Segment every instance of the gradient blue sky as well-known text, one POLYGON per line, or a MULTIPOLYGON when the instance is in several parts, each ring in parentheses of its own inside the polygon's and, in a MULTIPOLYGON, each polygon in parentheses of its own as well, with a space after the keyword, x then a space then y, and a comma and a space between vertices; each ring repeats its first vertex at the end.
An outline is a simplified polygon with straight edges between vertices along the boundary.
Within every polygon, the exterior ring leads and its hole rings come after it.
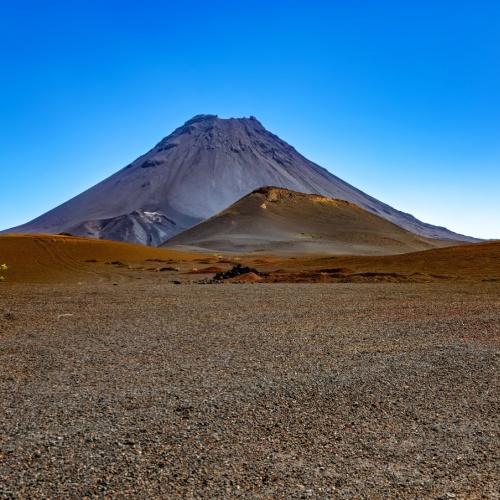
POLYGON ((0 197, 0 229, 21 224, 86 189, 127 164, 196 113, 213 113, 223 117, 255 115, 266 127, 296 147, 303 154, 364 191, 423 220, 474 236, 500 238, 500 5, 498 1, 240 1, 162 1, 92 0, 36 1, 0 1, 0 167, 3 187, 0 197))

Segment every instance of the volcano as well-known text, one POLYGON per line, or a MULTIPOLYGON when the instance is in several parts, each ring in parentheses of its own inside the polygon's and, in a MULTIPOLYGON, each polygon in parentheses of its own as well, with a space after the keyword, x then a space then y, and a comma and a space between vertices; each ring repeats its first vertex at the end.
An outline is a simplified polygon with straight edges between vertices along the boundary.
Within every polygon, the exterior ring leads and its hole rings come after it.
POLYGON ((407 230, 423 237, 440 240, 473 241, 473 239, 421 221, 409 214, 397 210, 355 188, 303 156, 287 143, 265 129, 255 117, 222 119, 215 115, 197 115, 177 129, 148 152, 108 178, 59 206, 25 224, 6 231, 21 233, 70 233, 76 235, 154 245, 159 245, 181 232, 225 209, 242 197, 263 186, 275 186, 309 194, 317 194, 350 202, 407 230))

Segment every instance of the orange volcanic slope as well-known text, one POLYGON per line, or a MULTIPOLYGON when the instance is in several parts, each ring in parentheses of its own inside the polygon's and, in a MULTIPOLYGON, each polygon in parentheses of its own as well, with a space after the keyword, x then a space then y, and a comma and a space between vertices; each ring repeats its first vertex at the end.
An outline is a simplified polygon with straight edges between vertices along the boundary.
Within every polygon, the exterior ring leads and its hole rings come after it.
POLYGON ((500 281, 500 241, 457 246, 390 256, 330 256, 314 257, 305 255, 289 258, 282 256, 242 256, 238 260, 213 254, 187 253, 138 245, 73 237, 46 235, 0 235, 0 263, 6 262, 9 266, 8 271, 3 273, 7 279, 1 286, 13 283, 52 283, 99 282, 121 278, 152 277, 161 278, 161 282, 168 281, 163 273, 149 273, 147 269, 165 266, 179 267, 182 274, 190 270, 189 277, 199 279, 191 270, 200 263, 215 264, 226 269, 239 262, 256 267, 261 271, 273 271, 281 268, 287 273, 302 271, 316 271, 327 268, 345 268, 353 272, 401 273, 405 274, 420 273, 428 275, 443 275, 458 279, 487 280, 500 281), (130 271, 128 265, 135 269, 130 271))
POLYGON ((376 255, 395 254, 435 248, 458 243, 424 238, 408 231, 350 202, 273 187, 267 187, 256 190, 238 201, 222 212, 170 239, 163 245, 172 248, 198 249, 246 253, 255 252, 284 255, 313 253, 318 254, 376 255))
POLYGON ((391 272, 408 274, 413 273, 420 273, 430 275, 444 275, 461 279, 478 279, 500 281, 500 241, 470 244, 397 255, 377 256, 349 256, 327 257, 289 261, 291 267, 299 267, 306 269, 334 267, 350 269, 357 272, 391 272))
POLYGON ((98 281, 117 273, 116 265, 103 265, 107 262, 141 263, 147 261, 190 261, 201 256, 196 254, 192 255, 175 251, 139 245, 103 240, 98 240, 76 237, 56 235, 16 235, 0 235, 0 263, 6 263, 10 269, 2 273, 5 277, 7 282, 73 282, 82 279, 98 281))

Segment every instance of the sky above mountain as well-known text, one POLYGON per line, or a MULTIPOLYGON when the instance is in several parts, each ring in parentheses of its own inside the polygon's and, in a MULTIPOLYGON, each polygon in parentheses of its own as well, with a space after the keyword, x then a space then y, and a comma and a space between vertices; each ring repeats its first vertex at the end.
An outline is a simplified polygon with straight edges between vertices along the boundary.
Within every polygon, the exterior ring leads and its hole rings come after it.
POLYGON ((44 2, 20 0, 0 7, 0 168, 3 190, 0 199, 0 229, 26 222, 125 166, 193 115, 212 112, 222 117, 255 115, 267 127, 312 160, 366 192, 425 221, 476 237, 500 237, 500 7, 496 1, 413 2, 317 1, 190 2, 69 0, 44 2))

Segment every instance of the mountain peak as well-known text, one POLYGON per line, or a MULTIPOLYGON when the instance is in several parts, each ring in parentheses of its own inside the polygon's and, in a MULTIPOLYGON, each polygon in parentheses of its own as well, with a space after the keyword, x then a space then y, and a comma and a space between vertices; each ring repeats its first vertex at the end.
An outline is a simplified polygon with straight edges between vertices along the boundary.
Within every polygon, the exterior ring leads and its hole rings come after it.
POLYGON ((198 123, 208 121, 213 121, 217 119, 218 119, 218 115, 210 114, 199 114, 194 116, 183 124, 186 126, 196 123, 198 123))
POLYGON ((237 118, 221 118, 217 115, 211 114, 199 114, 190 119, 168 136, 163 139, 156 147, 157 153, 173 148, 186 141, 190 142, 195 141, 196 145, 192 144, 192 146, 235 153, 246 147, 249 150, 257 144, 263 145, 265 141, 270 149, 276 149, 268 142, 272 136, 271 143, 276 142, 277 137, 271 135, 254 116, 237 118))
POLYGON ((181 128, 196 124, 212 124, 216 122, 220 124, 231 123, 250 123, 257 124, 262 126, 259 120, 255 116, 251 115, 248 117, 239 117, 221 118, 215 114, 198 114, 187 120, 181 128))

